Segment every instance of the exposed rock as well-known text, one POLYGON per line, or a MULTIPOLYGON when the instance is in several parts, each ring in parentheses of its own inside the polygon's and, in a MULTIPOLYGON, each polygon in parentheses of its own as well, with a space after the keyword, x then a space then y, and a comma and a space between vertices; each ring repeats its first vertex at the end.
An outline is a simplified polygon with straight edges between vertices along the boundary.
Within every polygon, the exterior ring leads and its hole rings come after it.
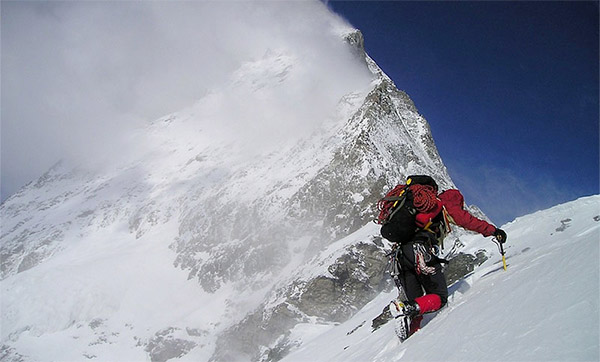
POLYGON ((556 232, 560 232, 564 231, 571 226, 570 224, 572 220, 573 219, 568 218, 566 219, 561 220, 561 226, 557 227, 555 230, 556 232))
POLYGON ((474 255, 464 253, 460 253, 456 256, 450 259, 444 270, 446 277, 447 284, 450 285, 462 278, 473 271, 476 267, 480 265, 488 259, 488 256, 483 251, 479 251, 474 255))
POLYGON ((25 362, 26 360, 25 356, 19 353, 13 348, 7 345, 1 345, 0 348, 0 361, 9 362, 25 362))
MULTIPOLYGON (((446 278, 447 284, 450 285, 466 276, 474 270, 474 268, 480 265, 489 258, 487 256, 482 250, 475 255, 461 253, 449 260, 449 263, 445 266, 444 271, 446 278)), ((372 320, 371 328, 374 331, 392 319, 392 318, 387 305, 383 307, 382 313, 372 320)))
POLYGON ((327 268, 331 276, 318 276, 305 284, 302 292, 298 295, 290 298, 293 304, 306 315, 318 317, 328 321, 343 322, 380 292, 391 285, 389 278, 384 271, 387 264, 387 259, 384 252, 374 244, 360 243, 353 247, 327 268))
POLYGON ((195 342, 175 337, 173 334, 179 329, 170 327, 172 328, 167 328, 156 333, 154 337, 148 342, 145 349, 148 353, 152 362, 165 362, 174 358, 180 358, 186 354, 197 345, 195 342))
POLYGON ((226 331, 217 342, 216 350, 210 361, 214 362, 221 361, 246 360, 259 360, 262 355, 270 355, 274 357, 282 358, 284 352, 288 348, 283 346, 288 344, 288 340, 269 350, 265 348, 260 348, 260 346, 268 346, 274 343, 274 336, 280 337, 283 341, 289 334, 289 330, 300 321, 303 320, 303 315, 289 304, 285 302, 283 302, 270 309, 266 309, 264 305, 260 308, 247 316, 243 321, 226 331))
POLYGON ((309 280, 297 280, 277 293, 278 304, 273 307, 263 305, 239 324, 222 335, 213 356, 213 361, 228 360, 244 356, 253 360, 261 360, 276 361, 286 355, 296 342, 289 339, 289 330, 298 323, 316 319, 322 323, 341 322, 346 320, 383 290, 391 290, 393 282, 385 271, 388 262, 383 248, 372 242, 361 242, 348 248, 343 254, 327 267, 328 275, 321 275, 309 280), (266 346, 262 350, 256 346, 266 346))

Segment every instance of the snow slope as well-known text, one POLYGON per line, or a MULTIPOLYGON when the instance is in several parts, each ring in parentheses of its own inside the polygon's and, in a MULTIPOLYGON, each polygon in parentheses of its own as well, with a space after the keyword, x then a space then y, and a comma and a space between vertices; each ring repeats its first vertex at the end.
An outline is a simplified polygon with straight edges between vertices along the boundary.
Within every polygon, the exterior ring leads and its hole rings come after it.
POLYGON ((504 226, 509 236, 506 252, 508 267, 504 272, 497 247, 488 240, 476 235, 464 240, 467 249, 487 248, 493 256, 469 275, 451 286, 449 304, 434 316, 426 316, 422 329, 402 344, 397 339, 391 322, 372 332, 371 322, 388 302, 395 297, 395 293, 382 293, 348 321, 336 326, 324 324, 304 324, 296 326, 293 332, 294 337, 306 343, 282 361, 525 361, 599 361, 599 286, 600 196, 591 196, 519 218, 504 226))

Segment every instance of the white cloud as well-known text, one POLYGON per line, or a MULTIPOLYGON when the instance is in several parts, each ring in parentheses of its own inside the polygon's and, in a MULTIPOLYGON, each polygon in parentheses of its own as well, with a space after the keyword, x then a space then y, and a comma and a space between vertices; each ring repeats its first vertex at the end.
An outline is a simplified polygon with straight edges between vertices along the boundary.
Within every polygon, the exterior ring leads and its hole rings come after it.
POLYGON ((282 93, 272 89, 264 92, 261 106, 269 106, 270 116, 256 112, 256 99, 244 102, 243 95, 229 95, 237 108, 230 107, 231 117, 219 117, 222 122, 234 120, 244 126, 251 122, 264 122, 264 130, 281 121, 292 128, 322 115, 340 93, 362 80, 352 79, 348 74, 361 74, 357 64, 331 29, 348 26, 319 2, 10 2, 2 4, 2 200, 26 182, 37 177, 60 158, 90 159, 109 150, 123 150, 121 137, 144 121, 151 120, 188 106, 205 95, 207 91, 227 82, 235 70, 248 61, 264 59, 266 54, 283 50, 299 60, 302 66, 292 74, 304 76, 282 93), (290 117, 283 117, 290 109, 299 111, 290 117))

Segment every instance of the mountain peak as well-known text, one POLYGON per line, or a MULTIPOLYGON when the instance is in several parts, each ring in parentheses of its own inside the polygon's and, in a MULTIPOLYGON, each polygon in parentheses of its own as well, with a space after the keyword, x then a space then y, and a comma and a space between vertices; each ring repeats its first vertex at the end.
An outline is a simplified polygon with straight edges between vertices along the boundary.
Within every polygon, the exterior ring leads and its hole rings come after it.
POLYGON ((193 105, 144 125, 131 136, 136 151, 115 159, 111 166, 97 170, 60 166, 0 206, 4 229, 0 241, 2 259, 3 311, 3 338, 17 355, 41 356, 44 346, 56 337, 71 348, 49 358, 74 359, 92 355, 110 359, 117 351, 122 358, 155 360, 185 355, 198 360, 216 359, 243 355, 253 359, 275 359, 283 356, 289 330, 306 319, 343 322, 390 285, 382 272, 386 262, 384 245, 371 224, 377 199, 409 174, 422 173, 432 174, 443 188, 453 185, 437 152, 428 125, 406 93, 400 91, 365 53, 361 34, 357 30, 339 39, 341 51, 334 60, 319 55, 321 48, 273 47, 259 56, 242 61, 226 81, 205 92, 193 105))

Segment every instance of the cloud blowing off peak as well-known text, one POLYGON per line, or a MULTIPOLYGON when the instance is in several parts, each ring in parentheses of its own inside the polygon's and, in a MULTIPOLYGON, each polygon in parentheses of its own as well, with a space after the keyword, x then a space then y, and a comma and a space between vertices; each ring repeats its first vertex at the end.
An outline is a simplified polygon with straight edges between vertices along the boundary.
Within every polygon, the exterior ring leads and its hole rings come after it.
MULTIPOLYGON (((89 160, 112 150, 124 150, 123 136, 143 123, 191 105, 210 91, 232 81, 246 63, 256 62, 278 53, 294 58, 293 81, 283 90, 262 93, 262 105, 271 107, 265 126, 272 127, 274 121, 283 126, 297 127, 298 123, 313 122, 328 112, 337 97, 365 82, 369 76, 340 39, 340 31, 351 28, 319 1, 306 2, 25 2, 10 2, 2 5, 2 201, 24 184, 38 177, 59 159, 89 160)), ((248 112, 255 103, 232 95, 239 113, 217 116, 219 122, 235 121, 237 125, 265 118, 248 112)))

